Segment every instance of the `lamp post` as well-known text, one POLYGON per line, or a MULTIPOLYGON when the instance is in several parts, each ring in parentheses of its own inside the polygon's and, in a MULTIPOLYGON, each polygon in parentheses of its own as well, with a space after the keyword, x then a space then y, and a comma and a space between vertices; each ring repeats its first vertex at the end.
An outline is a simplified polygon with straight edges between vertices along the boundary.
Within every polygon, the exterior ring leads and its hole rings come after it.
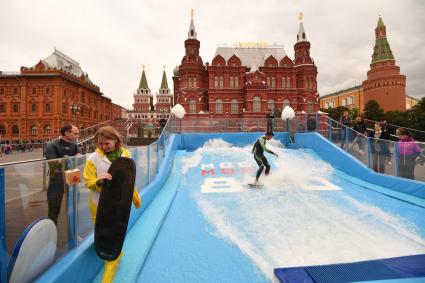
POLYGON ((74 125, 77 126, 76 123, 77 123, 76 120, 79 109, 80 111, 80 106, 78 106, 78 104, 74 102, 74 103, 71 104, 70 108, 72 112, 74 119, 74 125))

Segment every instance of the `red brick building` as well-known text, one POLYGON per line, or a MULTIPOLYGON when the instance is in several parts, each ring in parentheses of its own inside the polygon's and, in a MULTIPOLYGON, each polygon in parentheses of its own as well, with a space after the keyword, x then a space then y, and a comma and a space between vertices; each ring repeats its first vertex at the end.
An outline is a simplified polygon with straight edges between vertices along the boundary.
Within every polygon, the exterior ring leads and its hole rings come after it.
POLYGON ((296 111, 314 112, 319 110, 319 95, 317 91, 317 69, 310 55, 310 44, 307 40, 302 21, 300 24, 296 42, 294 46, 295 58, 291 59, 286 53, 283 46, 275 45, 269 46, 265 43, 242 43, 231 46, 219 46, 211 63, 204 64, 199 54, 200 45, 192 17, 187 38, 184 43, 185 53, 180 65, 175 68, 173 77, 174 89, 174 101, 182 105, 190 117, 263 117, 270 109, 280 111, 288 104, 296 111))
POLYGON ((0 72, 0 143, 8 142, 15 143, 26 141, 31 142, 44 141, 58 136, 61 125, 66 122, 72 122, 83 128, 111 119, 121 117, 121 106, 113 105, 110 98, 105 97, 100 91, 99 87, 94 84, 76 61, 55 49, 51 55, 40 61, 33 67, 21 67, 20 72, 0 72))
POLYGON ((406 85, 406 76, 401 74, 400 73, 400 67, 395 65, 395 60, 386 36, 386 28, 381 17, 379 17, 377 26, 375 29, 375 35, 376 39, 375 44, 374 51, 372 55, 372 61, 370 65, 370 69, 367 73, 367 80, 363 81, 364 98, 365 104, 370 100, 376 100, 385 111, 391 111, 395 110, 402 111, 406 111, 406 93, 405 89, 406 85))

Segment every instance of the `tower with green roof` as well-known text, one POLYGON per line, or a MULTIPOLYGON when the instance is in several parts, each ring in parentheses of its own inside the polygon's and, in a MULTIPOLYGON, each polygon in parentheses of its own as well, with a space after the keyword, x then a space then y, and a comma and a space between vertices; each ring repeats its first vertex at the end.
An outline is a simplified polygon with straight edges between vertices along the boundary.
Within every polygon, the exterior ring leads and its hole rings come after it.
POLYGON ((168 83, 166 74, 165 70, 165 66, 163 66, 164 70, 163 71, 160 89, 156 95, 156 100, 155 109, 157 113, 157 115, 162 116, 157 118, 166 118, 168 117, 166 113, 169 113, 171 109, 173 102, 173 97, 168 86, 168 83))
POLYGON ((133 110, 137 112, 146 113, 146 114, 153 110, 153 97, 151 94, 151 90, 149 89, 145 71, 145 67, 143 64, 142 69, 142 74, 140 80, 139 86, 135 92, 133 96, 134 97, 133 110))
POLYGON ((386 111, 392 111, 396 110, 401 111, 406 111, 406 94, 405 90, 406 82, 406 76, 400 73, 400 67, 396 65, 395 59, 387 39, 386 31, 386 27, 381 16, 380 15, 375 31, 375 44, 372 56, 372 60, 370 65, 370 69, 367 73, 367 80, 363 81, 364 99, 365 104, 370 100, 374 100, 378 102, 381 107, 386 111))

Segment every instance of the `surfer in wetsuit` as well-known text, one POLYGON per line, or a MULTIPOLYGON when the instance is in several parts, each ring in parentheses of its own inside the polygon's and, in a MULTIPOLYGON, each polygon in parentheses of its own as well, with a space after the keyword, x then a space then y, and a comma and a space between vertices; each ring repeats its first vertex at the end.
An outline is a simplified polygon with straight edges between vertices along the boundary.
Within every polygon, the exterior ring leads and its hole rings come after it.
POLYGON ((253 147, 252 152, 254 154, 254 158, 259 167, 258 171, 257 172, 255 181, 254 186, 260 186, 258 180, 262 173, 264 169, 265 168, 266 168, 265 173, 265 175, 268 175, 270 170, 270 166, 268 162, 268 161, 264 155, 264 151, 274 155, 278 158, 278 155, 266 147, 266 141, 271 139, 274 135, 272 131, 268 131, 265 135, 258 138, 253 147))

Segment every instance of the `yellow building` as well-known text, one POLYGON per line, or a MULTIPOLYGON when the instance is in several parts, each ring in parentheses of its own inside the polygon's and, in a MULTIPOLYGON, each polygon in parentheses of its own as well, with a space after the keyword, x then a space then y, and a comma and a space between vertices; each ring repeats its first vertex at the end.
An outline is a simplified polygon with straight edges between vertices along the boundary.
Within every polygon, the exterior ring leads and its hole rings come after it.
MULTIPOLYGON (((320 97, 320 108, 322 109, 335 108, 340 106, 344 106, 350 109, 358 109, 359 113, 363 111, 365 105, 364 98, 364 93, 362 85, 358 85, 347 89, 342 90, 329 94, 320 97)), ((419 103, 419 99, 406 95, 406 111, 419 103)))

